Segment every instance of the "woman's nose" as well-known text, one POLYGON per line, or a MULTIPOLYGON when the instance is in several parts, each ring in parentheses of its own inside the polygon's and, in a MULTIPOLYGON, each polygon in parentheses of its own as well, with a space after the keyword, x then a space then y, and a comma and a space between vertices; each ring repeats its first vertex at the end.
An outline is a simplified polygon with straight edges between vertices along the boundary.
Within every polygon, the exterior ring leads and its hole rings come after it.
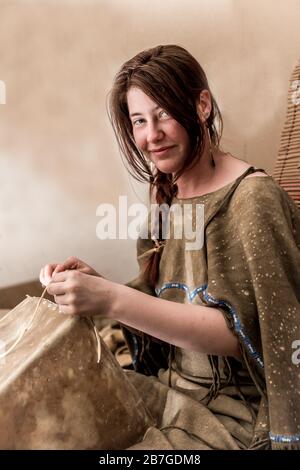
POLYGON ((148 143, 156 142, 161 140, 163 138, 164 134, 159 124, 155 123, 149 125, 147 135, 147 139, 148 143))

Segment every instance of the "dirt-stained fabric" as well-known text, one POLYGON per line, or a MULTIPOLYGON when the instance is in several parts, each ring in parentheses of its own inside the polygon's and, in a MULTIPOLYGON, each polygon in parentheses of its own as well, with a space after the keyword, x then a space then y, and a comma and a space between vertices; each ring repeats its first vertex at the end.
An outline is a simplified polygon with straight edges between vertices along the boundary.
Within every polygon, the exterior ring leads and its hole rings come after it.
POLYGON ((45 299, 39 305, 40 299, 33 297, 27 297, 13 309, 0 315, 0 449, 21 450, 72 450, 121 449, 136 443, 152 422, 142 400, 103 341, 98 344, 94 329, 90 319, 58 314, 58 305, 45 299))

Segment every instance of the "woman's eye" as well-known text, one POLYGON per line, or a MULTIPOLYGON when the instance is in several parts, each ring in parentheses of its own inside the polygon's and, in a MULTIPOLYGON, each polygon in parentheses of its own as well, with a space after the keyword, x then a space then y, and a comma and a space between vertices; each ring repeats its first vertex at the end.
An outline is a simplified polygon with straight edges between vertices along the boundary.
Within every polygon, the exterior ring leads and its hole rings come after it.
POLYGON ((161 115, 166 114, 164 115, 168 117, 170 115, 166 112, 168 111, 162 110, 160 114, 161 115))
POLYGON ((141 125, 139 123, 143 122, 145 120, 141 119, 139 119, 135 121, 134 120, 133 125, 141 125))

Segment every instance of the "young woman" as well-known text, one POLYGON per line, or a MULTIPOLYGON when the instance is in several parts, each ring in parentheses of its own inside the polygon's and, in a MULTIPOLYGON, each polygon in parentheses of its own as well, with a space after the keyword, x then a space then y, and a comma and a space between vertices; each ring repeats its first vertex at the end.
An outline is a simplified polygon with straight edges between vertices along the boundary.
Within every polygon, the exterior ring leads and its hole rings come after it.
POLYGON ((204 204, 204 243, 199 249, 187 250, 185 235, 180 239, 172 237, 174 220, 170 215, 170 238, 164 240, 161 235, 162 219, 159 223, 159 236, 153 239, 153 226, 149 223, 149 238, 139 238, 137 246, 140 274, 138 278, 124 286, 102 277, 85 263, 75 258, 70 258, 60 265, 50 264, 42 268, 40 278, 54 297, 62 313, 76 315, 92 314, 105 316, 122 323, 136 370, 127 372, 158 424, 150 428, 135 449, 233 449, 300 448, 299 366, 293 360, 293 346, 300 337, 300 214, 295 204, 264 170, 259 170, 223 151, 219 145, 222 128, 222 120, 218 106, 210 90, 205 73, 194 57, 180 46, 166 45, 143 51, 124 64, 116 76, 110 97, 110 117, 120 147, 127 160, 129 171, 136 177, 149 183, 151 202, 173 206, 204 204))

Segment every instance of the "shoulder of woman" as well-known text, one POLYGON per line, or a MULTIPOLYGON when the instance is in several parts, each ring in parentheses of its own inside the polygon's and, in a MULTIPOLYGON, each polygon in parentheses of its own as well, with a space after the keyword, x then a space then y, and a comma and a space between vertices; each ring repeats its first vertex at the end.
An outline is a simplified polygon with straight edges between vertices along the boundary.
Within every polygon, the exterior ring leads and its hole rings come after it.
POLYGON ((274 180, 272 176, 261 173, 254 173, 244 178, 239 184, 232 197, 232 204, 235 208, 237 207, 244 208, 247 212, 253 210, 261 213, 265 211, 288 210, 294 211, 297 207, 295 202, 291 198, 287 192, 274 180))
POLYGON ((252 199, 257 200, 267 200, 270 198, 281 198, 285 192, 281 186, 274 180, 272 176, 265 174, 261 172, 257 172, 246 176, 239 184, 234 193, 235 198, 245 200, 245 202, 250 202, 252 199))

